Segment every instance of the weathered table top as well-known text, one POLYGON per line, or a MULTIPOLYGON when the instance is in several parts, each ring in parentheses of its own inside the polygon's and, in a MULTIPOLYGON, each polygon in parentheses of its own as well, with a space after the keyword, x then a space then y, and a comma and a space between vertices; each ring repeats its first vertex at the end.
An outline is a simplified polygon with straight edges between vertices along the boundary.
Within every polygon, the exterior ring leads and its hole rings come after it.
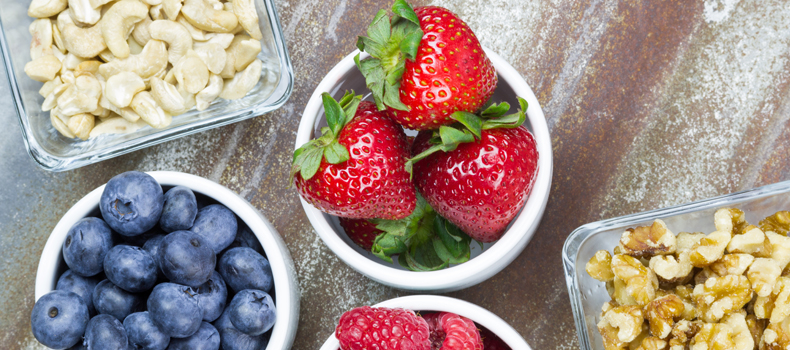
MULTIPOLYGON (((552 191, 542 224, 529 246, 508 268, 484 283, 449 295, 479 304, 507 320, 536 349, 579 348, 561 264, 561 246, 571 230, 590 221, 672 205, 790 179, 790 8, 782 1, 743 2, 726 0, 688 1, 437 0, 432 3, 450 8, 469 23, 483 43, 510 61, 537 93, 551 129, 555 163, 552 191)), ((32 308, 36 265, 49 232, 74 202, 118 173, 129 170, 174 170, 196 174, 217 181, 244 196, 267 216, 287 242, 297 266, 302 292, 301 319, 295 349, 316 349, 333 331, 335 321, 344 310, 405 294, 376 284, 345 266, 317 237, 304 215, 295 191, 285 189, 298 120, 311 92, 332 66, 350 51, 377 9, 388 6, 391 0, 277 0, 277 5, 295 70, 296 82, 291 100, 280 110, 254 119, 173 141, 125 156, 64 173, 48 173, 37 168, 25 152, 6 84, 0 85, 0 123, 6 132, 0 139, 0 331, 1 348, 40 348, 30 333, 29 313, 32 308)))

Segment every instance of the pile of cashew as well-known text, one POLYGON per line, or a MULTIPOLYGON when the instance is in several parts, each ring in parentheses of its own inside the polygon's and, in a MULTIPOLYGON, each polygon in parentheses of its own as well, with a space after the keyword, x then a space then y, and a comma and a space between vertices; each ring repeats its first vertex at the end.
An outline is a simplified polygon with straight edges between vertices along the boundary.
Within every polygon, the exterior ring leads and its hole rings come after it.
POLYGON ((63 136, 84 140, 103 134, 133 132, 147 125, 157 129, 167 127, 175 116, 194 108, 205 111, 216 98, 237 99, 244 97, 259 81, 263 64, 257 57, 261 50, 262 37, 253 0, 119 0, 32 0, 27 14, 37 19, 28 27, 32 37, 30 52, 31 62, 26 63, 25 72, 30 78, 44 83, 39 92, 45 98, 41 111, 49 111, 52 124, 63 136))

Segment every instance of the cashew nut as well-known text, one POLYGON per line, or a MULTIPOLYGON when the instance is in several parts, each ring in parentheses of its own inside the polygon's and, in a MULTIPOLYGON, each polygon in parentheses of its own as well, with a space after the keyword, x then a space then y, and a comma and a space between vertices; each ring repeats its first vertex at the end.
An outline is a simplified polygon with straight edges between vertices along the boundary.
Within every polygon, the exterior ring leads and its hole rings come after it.
POLYGON ((99 21, 101 17, 101 13, 100 9, 94 8, 90 2, 90 0, 68 0, 68 6, 69 12, 72 18, 78 22, 84 25, 94 25, 99 21))
POLYGON ((122 72, 108 78, 105 84, 104 91, 104 96, 106 96, 109 102, 120 108, 126 107, 130 105, 134 95, 141 91, 145 90, 146 86, 142 78, 136 74, 131 72, 122 72))
POLYGON ((145 80, 158 73, 167 67, 167 51, 164 42, 151 39, 145 46, 140 54, 136 55, 132 55, 124 59, 115 59, 107 63, 103 64, 99 67, 99 73, 105 77, 109 77, 123 71, 128 71, 133 72, 145 80))
POLYGON ((170 69, 165 75, 162 79, 166 82, 173 85, 177 84, 177 81, 175 77, 175 71, 174 69, 170 69))
POLYGON ((182 6, 183 0, 162 0, 162 9, 167 17, 168 19, 172 20, 177 18, 181 10, 182 6))
POLYGON ((126 38, 131 31, 134 24, 140 21, 148 14, 148 10, 147 6, 136 0, 121 0, 111 6, 109 10, 103 16, 98 25, 101 29, 101 33, 107 46, 116 58, 127 58, 130 54, 130 50, 126 38))
POLYGON ((33 0, 30 4, 28 11, 28 15, 32 17, 39 18, 47 18, 56 15, 65 9, 67 5, 67 0, 33 0))
POLYGON ((161 4, 153 6, 149 9, 150 18, 153 20, 158 20, 167 19, 165 15, 167 14, 163 11, 163 6, 164 5, 161 4))
POLYGON ((215 74, 211 74, 207 87, 200 91, 195 97, 197 108, 198 111, 202 111, 208 108, 212 101, 216 99, 219 95, 223 89, 224 85, 224 80, 220 76, 215 74))
POLYGON ((76 77, 73 73, 72 71, 62 71, 60 77, 64 84, 75 84, 76 82, 76 77))
POLYGON ((184 99, 176 87, 172 84, 166 82, 158 78, 153 78, 150 80, 151 90, 151 95, 162 108, 173 115, 177 115, 183 113, 185 110, 185 103, 184 99))
POLYGON ((102 6, 115 0, 89 0, 90 4, 92 8, 97 9, 101 8, 102 6))
POLYGON ((132 36, 134 40, 139 45, 143 46, 152 38, 150 32, 150 24, 154 22, 147 15, 142 21, 136 24, 132 32, 132 36))
POLYGON ((194 51, 190 50, 188 54, 181 59, 173 68, 175 77, 179 84, 183 85, 186 91, 192 94, 196 94, 207 85, 209 78, 209 71, 205 64, 194 51))
POLYGON ((260 41, 263 37, 259 25, 259 20, 253 0, 232 0, 232 6, 234 14, 237 16, 239 22, 246 32, 253 38, 260 41))
POLYGON ((233 78, 226 82, 219 97, 227 99, 236 99, 244 97, 259 81, 262 70, 262 61, 256 59, 246 67, 243 71, 236 73, 233 78))
POLYGON ((196 101, 195 94, 192 94, 185 90, 185 89, 182 84, 178 84, 177 87, 178 92, 179 92, 184 100, 184 109, 185 111, 190 109, 196 105, 196 101))
POLYGON ((200 29, 196 28, 187 20, 182 16, 177 16, 179 17, 175 20, 184 27, 190 34, 193 40, 198 41, 205 41, 209 40, 214 33, 208 33, 200 29))
POLYGON ((60 53, 64 54, 67 52, 66 49, 61 33, 55 21, 50 20, 52 29, 53 40, 56 47, 60 53))
POLYGON ((75 78, 75 84, 69 84, 68 88, 57 98, 57 105, 60 111, 65 115, 70 116, 81 113, 87 113, 96 110, 98 106, 98 100, 101 95, 101 86, 98 80, 91 75, 86 74, 75 78))
POLYGON ((60 71, 62 64, 54 55, 47 55, 39 58, 27 63, 24 68, 25 73, 32 79, 42 82, 46 82, 55 78, 55 75, 60 71))
POLYGON ((106 45, 99 25, 83 28, 79 27, 75 24, 68 11, 60 12, 57 18, 57 25, 59 30, 62 35, 64 45, 67 51, 77 56, 87 58, 91 58, 96 56, 106 48, 106 45))
MULTIPOLYGON (((129 107, 120 108, 111 103, 107 98, 106 94, 102 94, 99 99, 99 107, 110 111, 133 123, 138 121, 141 117, 136 113, 129 107)), ((102 91, 106 91, 106 83, 100 74, 97 78, 102 86, 102 91)))
POLYGON ((75 136, 68 127, 67 124, 62 121, 55 112, 55 110, 50 112, 50 119, 52 124, 59 133, 68 138, 74 138, 75 136))
POLYGON ((63 66, 64 69, 68 70, 72 70, 76 69, 79 65, 80 64, 86 60, 71 53, 67 53, 65 57, 62 62, 63 66))
POLYGON ((94 75, 98 73, 99 66, 104 63, 96 60, 89 60, 80 63, 74 70, 74 75, 79 76, 86 73, 89 73, 94 75))
POLYGON ((141 1, 148 5, 153 6, 161 5, 162 4, 162 0, 143 0, 141 1))
POLYGON ((163 128, 171 124, 172 118, 170 114, 164 111, 147 91, 142 91, 135 95, 131 103, 131 107, 146 123, 155 128, 163 128))
POLYGON ((57 77, 56 77, 52 80, 48 81, 40 88, 39 93, 42 97, 46 97, 54 91, 57 87, 62 85, 63 83, 59 76, 57 77))
POLYGON ((62 83, 62 84, 55 86, 52 90, 46 97, 42 104, 41 111, 49 111, 57 107, 57 98, 71 85, 67 83, 62 83))
POLYGON ((30 52, 31 59, 34 60, 47 55, 52 55, 53 34, 52 29, 52 25, 49 19, 37 19, 32 22, 29 27, 29 31, 32 37, 30 52))
POLYGON ((101 60, 105 62, 109 62, 114 60, 116 59, 114 55, 111 53, 109 49, 106 49, 104 50, 98 54, 98 56, 101 60))
POLYGON ((192 46, 192 38, 186 28, 177 22, 166 20, 158 20, 152 22, 149 27, 150 34, 152 38, 164 41, 169 45, 168 54, 168 61, 173 64, 179 61, 187 52, 192 46))
POLYGON ((88 113, 80 113, 70 117, 67 125, 70 131, 77 137, 83 140, 87 140, 89 136, 91 130, 94 126, 95 120, 93 115, 88 113))
POLYGON ((211 44, 202 45, 194 50, 203 61, 211 73, 218 74, 224 69, 226 62, 227 54, 223 48, 218 44, 211 44))
POLYGON ((90 132, 89 137, 92 138, 104 134, 120 134, 133 132, 147 125, 142 121, 132 122, 118 116, 115 117, 111 117, 96 124, 90 132))
POLYGON ((95 110, 89 113, 101 119, 105 119, 109 117, 113 112, 109 110, 104 108, 100 105, 99 105, 96 110, 95 110))
POLYGON ((205 41, 195 41, 192 47, 197 48, 201 46, 212 44, 216 44, 225 49, 229 47, 233 40, 235 36, 229 33, 209 33, 204 36, 208 39, 205 41))
POLYGON ((180 11, 188 21, 196 27, 200 29, 212 32, 217 32, 226 33, 235 29, 238 24, 238 20, 235 14, 227 11, 219 10, 214 9, 207 0, 186 0, 180 11))
POLYGON ((250 38, 248 35, 240 34, 235 36, 227 50, 226 49, 227 54, 226 65, 220 74, 224 79, 232 78, 235 73, 243 70, 251 62, 257 57, 257 54, 261 52, 261 46, 260 42, 250 38))

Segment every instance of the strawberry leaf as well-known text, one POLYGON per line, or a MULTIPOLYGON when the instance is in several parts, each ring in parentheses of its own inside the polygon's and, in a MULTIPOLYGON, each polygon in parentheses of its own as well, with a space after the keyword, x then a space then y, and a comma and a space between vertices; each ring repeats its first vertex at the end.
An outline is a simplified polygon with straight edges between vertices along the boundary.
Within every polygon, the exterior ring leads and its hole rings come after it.
POLYGON ((350 155, 347 150, 344 146, 339 144, 336 140, 332 140, 334 141, 324 148, 324 156, 329 164, 338 164, 350 160, 350 155))
POLYGON ((528 106, 528 102, 519 96, 518 99, 521 108, 515 112, 517 113, 495 118, 497 119, 486 119, 483 123, 482 127, 484 131, 485 130, 500 128, 516 128, 522 125, 526 119, 525 111, 527 110, 528 106))
POLYGON ((480 116, 484 119, 493 119, 498 118, 502 116, 507 113, 510 108, 510 104, 506 102, 503 102, 499 104, 493 103, 484 109, 480 116))
POLYGON ((454 260, 466 258, 468 260, 471 253, 470 248, 471 238, 457 227, 444 218, 438 216, 434 221, 434 228, 443 247, 454 260))
POLYGON ((399 91, 406 60, 414 60, 423 35, 417 16, 412 7, 405 0, 396 0, 392 8, 394 15, 391 19, 383 9, 377 13, 367 31, 367 37, 358 37, 357 46, 361 51, 369 53, 371 57, 360 61, 359 56, 355 57, 355 62, 361 73, 365 76, 366 84, 371 91, 378 109, 383 110, 389 108, 407 111, 408 107, 400 101, 399 91))
POLYGON ((406 267, 414 271, 434 271, 443 269, 449 267, 449 261, 443 260, 440 258, 433 246, 433 239, 431 239, 422 244, 411 246, 409 250, 406 254, 401 254, 405 256, 406 267))
POLYGON ((452 114, 451 118, 457 121, 463 125, 477 138, 481 138, 482 125, 483 121, 480 117, 474 114, 468 112, 462 111, 457 111, 452 114))
POLYGON ((337 135, 345 124, 346 116, 342 108, 338 102, 328 93, 324 92, 322 95, 323 104, 327 123, 334 136, 337 135))
POLYGON ((471 250, 467 244, 466 251, 456 256, 452 254, 446 245, 442 240, 438 238, 434 238, 433 243, 434 250, 435 250, 438 257, 443 261, 445 261, 451 264, 457 264, 465 262, 469 260, 471 254, 471 250))

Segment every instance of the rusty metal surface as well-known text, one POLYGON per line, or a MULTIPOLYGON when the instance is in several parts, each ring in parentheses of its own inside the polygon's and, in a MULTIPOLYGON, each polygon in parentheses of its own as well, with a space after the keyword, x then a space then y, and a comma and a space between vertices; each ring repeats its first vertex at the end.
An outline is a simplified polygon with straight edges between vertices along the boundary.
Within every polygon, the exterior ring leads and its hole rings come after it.
MULTIPOLYGON (((790 8, 782 1, 747 2, 736 0, 677 1, 543 0, 436 0, 422 3, 446 6, 461 15, 477 33, 484 45, 501 54, 521 73, 539 97, 552 131, 555 162, 553 185, 546 213, 533 241, 512 265, 485 283, 450 295, 487 307, 513 325, 535 349, 578 349, 560 258, 561 245, 572 230, 586 222, 676 204, 790 179, 790 8)), ((374 283, 346 267, 317 238, 302 211, 296 193, 285 189, 293 144, 300 115, 310 94, 326 72, 354 47, 355 40, 377 9, 389 5, 389 0, 276 0, 295 70, 296 82, 292 98, 281 110, 251 120, 185 138, 74 171, 54 174, 38 170, 25 152, 5 84, 0 87, 1 124, 6 126, 0 145, 0 340, 1 348, 39 349, 28 328, 36 266, 50 229, 75 201, 116 174, 128 170, 175 170, 196 174, 222 183, 249 200, 268 217, 287 242, 297 266, 303 295, 300 328, 294 349, 316 349, 333 331, 334 322, 344 310, 405 294, 374 283)))

